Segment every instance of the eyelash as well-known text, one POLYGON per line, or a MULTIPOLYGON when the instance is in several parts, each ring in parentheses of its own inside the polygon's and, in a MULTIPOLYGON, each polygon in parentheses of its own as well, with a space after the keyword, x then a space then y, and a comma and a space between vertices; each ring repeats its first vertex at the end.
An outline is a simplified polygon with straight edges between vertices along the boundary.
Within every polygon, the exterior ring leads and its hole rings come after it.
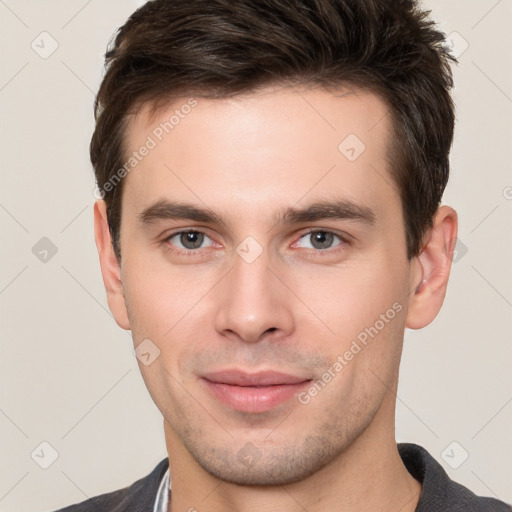
MULTIPOLYGON (((307 236, 318 232, 331 234, 340 239, 340 244, 334 248, 322 249, 306 249, 309 251, 313 251, 317 254, 323 255, 326 251, 330 254, 339 252, 343 246, 351 245, 349 238, 333 231, 315 228, 314 228, 306 232, 302 233, 298 239, 299 240, 307 236)), ((174 247, 171 250, 169 240, 180 234, 187 233, 199 233, 211 238, 206 232, 196 229, 188 229, 186 230, 180 230, 169 235, 161 242, 167 245, 166 246, 169 251, 180 256, 195 257, 200 255, 199 249, 191 250, 193 249, 186 250, 174 247)))

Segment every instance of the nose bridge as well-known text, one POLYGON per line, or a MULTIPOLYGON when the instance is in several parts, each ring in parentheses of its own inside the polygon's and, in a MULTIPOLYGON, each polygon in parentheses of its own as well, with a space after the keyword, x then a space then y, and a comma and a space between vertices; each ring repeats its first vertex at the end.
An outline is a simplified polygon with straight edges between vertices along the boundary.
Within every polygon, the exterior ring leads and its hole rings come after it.
POLYGON ((246 244, 237 248, 237 255, 234 259, 232 272, 233 286, 231 293, 238 296, 238 301, 250 306, 251 302, 261 302, 262 304, 272 299, 270 292, 272 273, 269 269, 270 263, 270 259, 268 249, 260 252, 262 254, 255 254, 255 249, 246 244))
POLYGON ((276 271, 270 268, 271 260, 268 248, 264 248, 249 236, 237 248, 234 256, 232 269, 223 281, 218 302, 215 322, 217 331, 222 333, 235 333, 243 340, 249 342, 258 341, 267 330, 278 330, 290 332, 293 327, 293 320, 290 308, 291 304, 286 289, 274 275, 276 271))

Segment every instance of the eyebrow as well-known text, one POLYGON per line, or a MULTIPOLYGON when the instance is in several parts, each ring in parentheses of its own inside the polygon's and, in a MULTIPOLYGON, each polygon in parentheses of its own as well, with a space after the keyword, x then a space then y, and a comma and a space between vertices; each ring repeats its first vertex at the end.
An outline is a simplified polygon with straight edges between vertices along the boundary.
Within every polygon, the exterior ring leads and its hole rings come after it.
MULTIPOLYGON (((344 199, 315 202, 304 208, 289 207, 278 213, 275 224, 289 224, 320 221, 329 219, 342 220, 355 220, 371 226, 375 225, 376 217, 375 213, 371 208, 353 201, 344 199)), ((203 208, 189 203, 160 200, 145 208, 137 217, 142 224, 147 225, 164 220, 185 220, 220 225, 226 227, 227 223, 222 217, 208 208, 203 208)))

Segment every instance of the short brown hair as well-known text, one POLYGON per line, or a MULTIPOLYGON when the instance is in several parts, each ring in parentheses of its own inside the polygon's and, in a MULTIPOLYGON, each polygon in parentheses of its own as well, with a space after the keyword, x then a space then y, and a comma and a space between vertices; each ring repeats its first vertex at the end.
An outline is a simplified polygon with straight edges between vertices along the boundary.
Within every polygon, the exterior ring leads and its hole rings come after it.
POLYGON ((380 95, 390 108, 394 140, 390 149, 392 176, 399 190, 404 214, 408 259, 420 254, 424 236, 440 203, 449 176, 449 158, 454 126, 454 108, 450 93, 453 83, 450 62, 456 62, 445 47, 443 35, 429 18, 429 12, 422 11, 413 0, 151 0, 135 12, 119 30, 105 57, 106 72, 97 96, 95 106, 96 127, 90 145, 90 154, 98 186, 107 205, 108 220, 116 255, 120 258, 119 238, 123 181, 116 186, 104 187, 125 162, 124 137, 127 115, 135 112, 145 103, 162 104, 180 96, 223 98, 253 91, 267 85, 303 85, 332 89, 348 86, 369 90, 380 95))

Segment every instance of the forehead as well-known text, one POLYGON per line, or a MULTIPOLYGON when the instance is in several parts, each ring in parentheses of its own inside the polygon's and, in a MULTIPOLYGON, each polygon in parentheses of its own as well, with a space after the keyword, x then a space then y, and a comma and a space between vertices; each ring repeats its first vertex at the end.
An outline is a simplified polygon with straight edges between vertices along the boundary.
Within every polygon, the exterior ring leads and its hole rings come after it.
POLYGON ((136 164, 127 175, 124 195, 136 210, 157 199, 185 199, 223 209, 235 200, 237 208, 258 213, 274 204, 279 208, 286 203, 293 204, 308 196, 315 199, 337 193, 367 203, 389 200, 399 201, 399 197, 389 173, 388 153, 391 129, 387 104, 377 94, 350 89, 333 92, 317 89, 266 88, 255 93, 226 99, 180 98, 153 113, 147 104, 129 120, 125 138, 127 151, 126 158, 138 158, 136 164))

